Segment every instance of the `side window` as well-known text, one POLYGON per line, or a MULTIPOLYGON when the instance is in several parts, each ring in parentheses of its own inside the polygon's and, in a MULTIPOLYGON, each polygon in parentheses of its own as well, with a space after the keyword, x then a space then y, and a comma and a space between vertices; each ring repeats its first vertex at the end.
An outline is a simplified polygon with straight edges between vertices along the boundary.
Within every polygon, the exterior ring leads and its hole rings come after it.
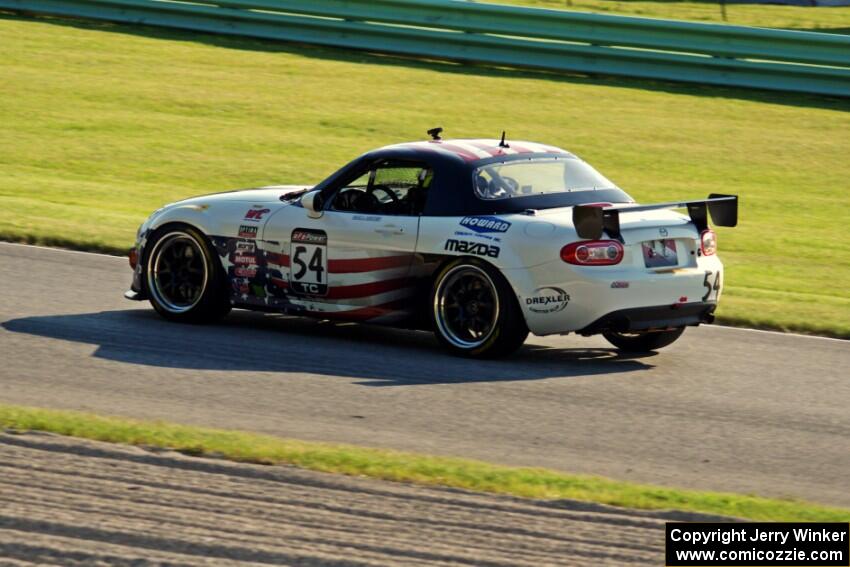
POLYGON ((424 209, 427 193, 433 179, 433 171, 425 164, 411 163, 381 162, 373 166, 369 171, 346 184, 335 194, 332 205, 332 210, 385 215, 420 215, 424 209))

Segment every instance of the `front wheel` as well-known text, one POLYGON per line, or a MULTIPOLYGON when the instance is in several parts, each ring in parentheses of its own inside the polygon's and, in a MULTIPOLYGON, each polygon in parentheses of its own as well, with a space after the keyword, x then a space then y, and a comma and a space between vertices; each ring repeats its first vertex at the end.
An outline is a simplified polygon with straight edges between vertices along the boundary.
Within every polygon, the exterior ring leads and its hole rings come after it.
POLYGON ((169 320, 195 323, 216 321, 230 312, 230 303, 227 295, 223 270, 205 236, 193 228, 178 225, 165 227, 153 236, 146 262, 146 283, 151 303, 158 313, 169 320))
POLYGON ((627 333, 612 331, 603 332, 603 337, 616 347, 623 351, 640 353, 651 352, 669 345, 676 341, 683 333, 686 327, 680 327, 674 329, 663 331, 650 331, 627 333))
POLYGON ((496 269, 480 260, 462 258, 444 266, 435 279, 431 296, 433 326, 438 340, 456 354, 479 358, 504 356, 514 352, 522 345, 529 332, 510 286, 496 269))

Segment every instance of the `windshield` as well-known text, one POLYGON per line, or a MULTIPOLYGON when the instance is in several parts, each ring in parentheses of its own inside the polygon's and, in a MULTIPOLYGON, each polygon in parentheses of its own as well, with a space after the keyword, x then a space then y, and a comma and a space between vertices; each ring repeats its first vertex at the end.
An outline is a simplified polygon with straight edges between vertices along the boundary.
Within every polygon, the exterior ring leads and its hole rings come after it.
POLYGON ((487 164, 476 169, 473 174, 475 191, 478 197, 487 200, 503 199, 560 193, 587 192, 608 189, 618 189, 615 185, 586 163, 574 157, 553 157, 523 160, 516 160, 487 164))

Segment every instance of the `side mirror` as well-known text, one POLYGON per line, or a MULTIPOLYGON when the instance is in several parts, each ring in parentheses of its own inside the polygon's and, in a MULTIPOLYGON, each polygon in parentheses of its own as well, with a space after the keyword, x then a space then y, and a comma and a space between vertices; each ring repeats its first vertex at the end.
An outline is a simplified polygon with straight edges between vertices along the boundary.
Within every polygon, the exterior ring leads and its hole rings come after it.
POLYGON ((303 208, 307 211, 307 215, 311 218, 320 218, 323 214, 322 207, 323 203, 323 199, 320 191, 311 191, 306 193, 301 197, 300 202, 303 208))

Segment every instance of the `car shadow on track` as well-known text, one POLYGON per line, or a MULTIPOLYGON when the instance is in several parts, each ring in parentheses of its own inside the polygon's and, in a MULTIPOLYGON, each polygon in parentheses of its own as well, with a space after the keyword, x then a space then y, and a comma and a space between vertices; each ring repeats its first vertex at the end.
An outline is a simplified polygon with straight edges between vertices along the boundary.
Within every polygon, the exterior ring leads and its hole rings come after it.
POLYGON ((363 380, 360 384, 374 386, 510 381, 579 377, 646 370, 653 366, 608 348, 557 348, 528 344, 513 356, 499 360, 473 360, 456 357, 444 352, 430 333, 356 324, 347 324, 234 310, 221 324, 205 326, 172 324, 163 320, 152 311, 139 309, 79 314, 25 317, 2 322, 2 328, 12 332, 96 345, 95 357, 130 364, 179 369, 242 372, 291 372, 350 377, 363 380))

